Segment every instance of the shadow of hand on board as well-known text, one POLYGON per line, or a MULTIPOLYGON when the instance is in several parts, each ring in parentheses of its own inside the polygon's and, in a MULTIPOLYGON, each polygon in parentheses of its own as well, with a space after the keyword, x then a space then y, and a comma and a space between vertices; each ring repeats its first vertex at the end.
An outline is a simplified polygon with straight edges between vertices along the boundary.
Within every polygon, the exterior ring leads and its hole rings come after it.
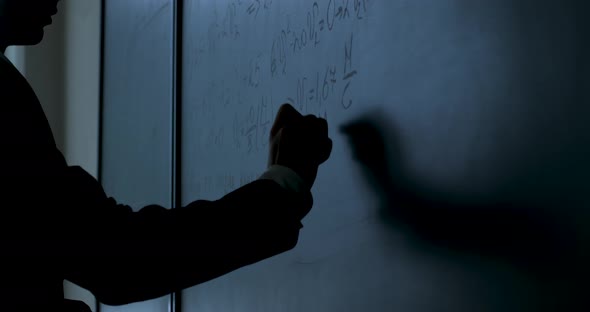
POLYGON ((381 218, 390 229, 405 230, 420 243, 429 244, 450 249, 454 251, 474 253, 478 255, 500 259, 530 269, 543 269, 570 255, 572 240, 567 231, 545 212, 547 210, 515 203, 503 198, 492 199, 466 195, 446 194, 412 179, 404 168, 403 152, 391 122, 382 119, 383 114, 376 113, 356 120, 342 127, 341 130, 348 139, 354 158, 359 165, 364 178, 379 199, 381 218))

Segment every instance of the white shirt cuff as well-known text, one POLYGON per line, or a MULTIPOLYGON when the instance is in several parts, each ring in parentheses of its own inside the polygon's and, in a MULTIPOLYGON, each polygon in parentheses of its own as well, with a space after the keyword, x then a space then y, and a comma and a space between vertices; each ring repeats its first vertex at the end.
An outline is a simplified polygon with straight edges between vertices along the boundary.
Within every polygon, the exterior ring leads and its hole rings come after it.
POLYGON ((261 175, 259 179, 263 179, 272 180, 279 184, 285 189, 296 193, 300 193, 308 191, 303 180, 296 172, 289 168, 284 166, 278 165, 271 165, 265 173, 261 175))

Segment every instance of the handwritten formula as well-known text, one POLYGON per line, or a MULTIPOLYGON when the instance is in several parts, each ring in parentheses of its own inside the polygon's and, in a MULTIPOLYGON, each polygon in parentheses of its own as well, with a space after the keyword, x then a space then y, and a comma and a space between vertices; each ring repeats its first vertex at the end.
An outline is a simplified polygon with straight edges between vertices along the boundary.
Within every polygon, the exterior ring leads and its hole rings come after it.
POLYGON ((191 67, 184 70, 185 86, 184 104, 190 106, 184 113, 194 132, 192 136, 203 162, 216 162, 214 155, 238 155, 245 167, 250 167, 252 163, 260 164, 261 168, 250 173, 230 174, 206 169, 198 179, 199 193, 207 194, 215 190, 228 191, 255 180, 266 164, 270 130, 278 109, 282 103, 290 103, 303 114, 313 114, 330 120, 331 116, 355 107, 355 100, 359 91, 358 81, 364 74, 359 61, 359 26, 370 17, 370 0, 322 0, 297 2, 273 0, 228 0, 198 5, 193 4, 193 14, 188 21, 196 23, 190 32, 186 32, 184 65, 191 67))

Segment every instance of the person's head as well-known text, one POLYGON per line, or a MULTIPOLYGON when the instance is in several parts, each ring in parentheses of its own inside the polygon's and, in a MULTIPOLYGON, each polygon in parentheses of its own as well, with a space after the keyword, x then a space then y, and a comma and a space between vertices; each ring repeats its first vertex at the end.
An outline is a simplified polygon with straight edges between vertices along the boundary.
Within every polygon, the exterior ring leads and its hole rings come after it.
POLYGON ((51 18, 57 11, 57 3, 61 0, 0 0, 0 52, 4 50, 7 46, 16 45, 33 45, 37 44, 42 40, 44 32, 43 28, 52 22, 51 18))

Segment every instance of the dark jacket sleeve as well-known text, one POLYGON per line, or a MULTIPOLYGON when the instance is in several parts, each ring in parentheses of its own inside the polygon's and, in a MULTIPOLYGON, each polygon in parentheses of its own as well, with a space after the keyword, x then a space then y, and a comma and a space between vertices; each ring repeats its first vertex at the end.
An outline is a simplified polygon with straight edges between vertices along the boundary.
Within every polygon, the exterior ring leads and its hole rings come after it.
POLYGON ((310 210, 312 203, 311 194, 293 194, 270 180, 259 180, 242 187, 216 201, 196 201, 183 207, 170 209, 152 205, 135 212, 128 206, 120 205, 105 195, 98 182, 79 168, 70 168, 67 178, 69 182, 68 194, 78 202, 70 204, 71 210, 65 218, 67 230, 75 232, 76 239, 64 241, 63 246, 65 278, 91 291, 100 302, 111 305, 120 305, 159 297, 212 279, 237 269, 291 249, 296 245, 301 224, 300 220, 310 210))

